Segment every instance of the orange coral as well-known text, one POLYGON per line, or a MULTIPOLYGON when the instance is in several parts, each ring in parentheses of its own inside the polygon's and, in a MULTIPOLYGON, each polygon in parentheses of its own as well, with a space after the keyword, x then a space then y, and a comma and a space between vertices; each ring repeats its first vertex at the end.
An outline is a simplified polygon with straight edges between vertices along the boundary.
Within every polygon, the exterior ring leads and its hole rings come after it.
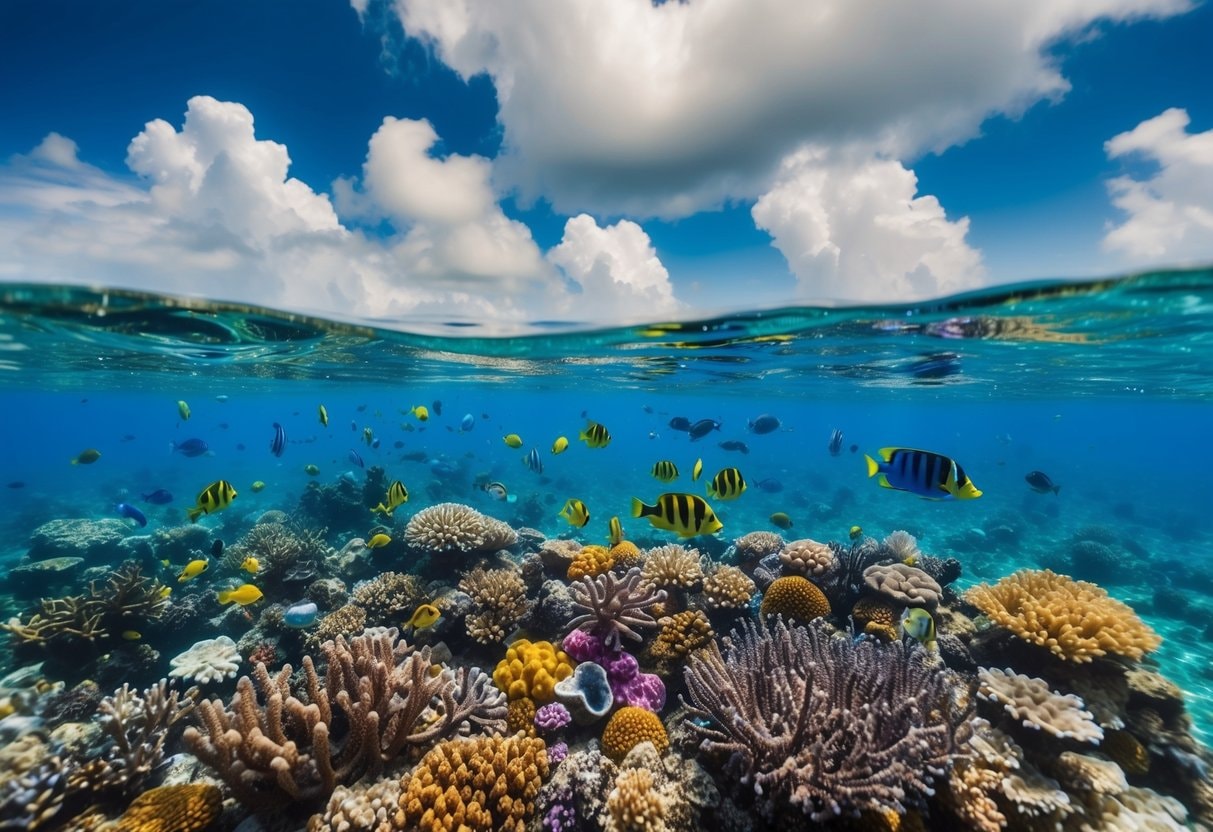
POLYGON ((966 598, 997 624, 1025 641, 1047 648, 1060 658, 1078 663, 1089 662, 1108 653, 1139 659, 1159 646, 1162 639, 1125 604, 1109 597, 1106 591, 1096 585, 1047 570, 1020 570, 992 585, 981 584, 966 592, 966 598))
POLYGON ((526 697, 510 700, 508 704, 507 717, 507 730, 512 734, 521 732, 530 737, 537 735, 534 721, 536 710, 535 702, 526 697))
POLYGON ((777 579, 770 584, 765 593, 759 610, 763 616, 781 614, 786 618, 802 621, 809 621, 829 614, 831 608, 828 600, 820 588, 805 578, 797 576, 788 576, 777 579))
POLYGON ((616 561, 612 551, 600 545, 589 545, 583 547, 578 554, 574 557, 567 570, 567 576, 569 580, 579 580, 584 576, 593 576, 607 572, 615 565, 616 561))
POLYGON ((507 648, 505 658, 500 661, 494 670, 493 679, 498 688, 506 692, 511 700, 526 697, 539 705, 553 701, 555 697, 554 687, 556 683, 572 675, 573 663, 566 653, 557 649, 551 642, 545 641, 532 642, 525 639, 518 639, 507 648))
POLYGON ((114 832, 200 832, 209 828, 218 818, 222 809, 222 794, 218 787, 207 784, 187 784, 155 788, 143 793, 136 798, 117 822, 114 832))
POLYGON ((615 564, 625 567, 629 567, 638 564, 641 558, 641 551, 634 543, 624 540, 616 544, 610 548, 609 553, 615 564))
POLYGON ((680 612, 661 621, 662 628, 650 649, 651 654, 654 658, 661 659, 683 658, 693 650, 704 646, 710 642, 715 635, 708 617, 701 610, 680 612))
POLYGON ((894 627, 897 622, 897 614, 891 605, 884 601, 872 598, 864 598, 856 602, 850 613, 856 622, 865 625, 871 622, 886 626, 894 627))
POLYGON ((602 737, 603 752, 618 764, 637 745, 646 741, 651 742, 659 752, 664 752, 669 746, 668 736, 663 724, 657 715, 643 708, 631 706, 625 706, 616 712, 608 722, 602 737))

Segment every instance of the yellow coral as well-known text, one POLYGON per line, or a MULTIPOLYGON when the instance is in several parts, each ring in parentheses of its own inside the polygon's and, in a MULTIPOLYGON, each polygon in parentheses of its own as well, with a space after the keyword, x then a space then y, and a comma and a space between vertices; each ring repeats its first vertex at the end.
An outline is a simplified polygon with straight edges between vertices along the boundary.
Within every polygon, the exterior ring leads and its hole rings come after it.
POLYGON ((659 752, 664 752, 669 746, 668 736, 663 724, 657 715, 643 708, 632 706, 624 706, 612 716, 604 730, 601 741, 604 753, 617 763, 621 762, 630 750, 642 742, 650 741, 659 752))
POLYGON ((771 583, 764 594, 760 609, 762 616, 781 614, 786 618, 802 621, 809 621, 829 614, 831 608, 828 600, 822 591, 814 584, 805 578, 797 576, 788 576, 777 579, 771 583))
POLYGON ((573 559, 568 568, 567 573, 568 580, 579 580, 585 576, 593 576, 610 571, 616 562, 611 550, 599 545, 589 545, 583 547, 573 559))
POLYGON ((895 627, 897 622, 897 614, 891 605, 884 601, 872 598, 864 598, 855 603, 850 614, 857 623, 863 624, 874 623, 889 627, 895 627))
POLYGON ((493 679, 498 688, 506 692, 510 700, 526 697, 539 705, 553 701, 555 697, 554 688, 556 683, 572 675, 573 663, 566 653, 557 649, 551 642, 520 639, 511 644, 507 649, 505 658, 500 661, 494 670, 493 679))
POLYGON ((634 543, 624 540, 611 547, 609 553, 615 564, 625 567, 630 567, 638 564, 641 558, 641 551, 634 543))
POLYGON ((627 769, 617 776, 614 789, 608 794, 607 809, 609 815, 608 832, 665 832, 669 828, 665 821, 667 807, 662 797, 654 788, 653 774, 646 769, 627 769))
POLYGON ((549 770, 545 743, 537 738, 491 736, 452 740, 441 743, 427 753, 413 772, 402 780, 404 791, 399 800, 399 807, 405 815, 405 822, 400 828, 425 832, 496 830, 522 832, 534 810, 535 799, 549 770))
POLYGON ((1162 639, 1125 604, 1112 598, 1099 586, 1045 570, 1020 570, 992 585, 980 584, 966 592, 966 598, 997 624, 1025 641, 1047 648, 1060 658, 1079 663, 1089 662, 1108 653, 1139 659, 1159 646, 1162 639))
POLYGON ((534 722, 536 707, 534 701, 526 697, 509 700, 506 719, 508 732, 514 734, 521 732, 530 737, 536 736, 536 728, 534 722))
POLYGON ((187 784, 155 788, 143 793, 136 798, 117 822, 114 832, 200 832, 209 828, 218 818, 222 810, 222 794, 218 787, 207 784, 187 784))
POLYGON ((708 617, 701 611, 687 611, 678 613, 661 621, 662 628, 650 649, 651 655, 658 659, 685 658, 691 651, 707 645, 715 635, 708 617))

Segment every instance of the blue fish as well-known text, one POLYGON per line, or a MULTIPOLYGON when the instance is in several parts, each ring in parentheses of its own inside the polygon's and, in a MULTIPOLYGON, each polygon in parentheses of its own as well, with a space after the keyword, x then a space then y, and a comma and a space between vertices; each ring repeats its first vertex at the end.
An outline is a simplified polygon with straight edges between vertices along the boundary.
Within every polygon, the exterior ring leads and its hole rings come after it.
POLYGON ((149 493, 142 494, 141 498, 146 502, 157 505, 164 505, 173 502, 173 495, 165 489, 157 489, 149 493))
POLYGON ((543 474, 543 464, 537 449, 533 448, 523 459, 523 464, 532 471, 537 474, 543 474))
POLYGON ((116 512, 122 517, 134 520, 142 527, 147 527, 147 518, 140 510, 127 503, 118 503, 115 508, 116 512))
POLYGON ((350 449, 348 453, 348 457, 351 462, 361 468, 365 467, 363 460, 360 456, 354 449, 350 449))
POLYGON ((468 413, 462 419, 460 423, 460 432, 469 432, 474 428, 475 420, 472 414, 468 413))
POLYGON ((381 442, 380 438, 376 437, 371 444, 371 449, 379 449, 381 442))
POLYGON ((198 438, 191 438, 179 443, 175 442, 171 442, 171 451, 179 453, 187 457, 194 458, 207 454, 210 448, 206 442, 198 438))
POLYGON ((281 457, 284 453, 286 442, 285 430, 280 423, 275 422, 273 425, 275 435, 270 447, 271 453, 276 457, 281 457))
POLYGON ((979 498, 983 494, 972 482, 960 465, 948 457, 934 452, 908 448, 891 447, 879 449, 880 461, 865 455, 869 477, 879 476, 878 482, 882 487, 907 491, 929 499, 958 499, 963 500, 979 498))

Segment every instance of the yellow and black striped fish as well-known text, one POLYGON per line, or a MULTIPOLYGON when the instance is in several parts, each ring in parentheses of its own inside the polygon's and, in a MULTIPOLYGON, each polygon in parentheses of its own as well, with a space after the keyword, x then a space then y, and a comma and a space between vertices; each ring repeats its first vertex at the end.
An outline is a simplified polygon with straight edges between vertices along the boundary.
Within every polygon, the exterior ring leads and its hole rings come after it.
POLYGON ((579 438, 586 443, 588 447, 595 449, 607 447, 611 440, 611 436, 606 427, 599 423, 592 421, 588 423, 586 428, 580 432, 579 438))
POLYGON ((983 492, 977 489, 958 463, 946 456, 934 452, 907 448, 890 447, 881 449, 878 453, 882 462, 865 455, 869 477, 878 476, 881 487, 907 491, 929 499, 975 499, 981 497, 983 492))
POLYGON ((703 465, 702 458, 698 458, 695 463, 692 472, 692 481, 698 481, 702 475, 703 465))
POLYGON ((583 527, 588 524, 590 518, 590 514, 588 509, 582 501, 574 498, 570 498, 566 502, 559 515, 563 517, 572 525, 578 527, 583 527))
POLYGON ((746 490, 747 486, 743 476, 739 469, 732 467, 720 470, 707 486, 707 496, 722 500, 732 500, 737 498, 746 490))
POLYGON ((611 516, 609 523, 609 542, 612 547, 624 540, 624 532, 622 528, 620 520, 617 516, 611 516))
POLYGON ((663 482, 670 482, 677 478, 679 474, 677 467, 674 462, 667 460, 663 460, 655 463, 652 468, 651 473, 653 477, 663 482))
POLYGON ((407 490, 399 480, 392 482, 388 489, 384 500, 372 509, 372 511, 388 515, 390 516, 399 506, 408 501, 409 496, 407 490))
POLYGON ((652 506, 647 505, 637 498, 632 499, 632 517, 647 517, 654 527, 676 532, 680 537, 693 537, 698 535, 713 534, 724 527, 710 506, 700 496, 683 493, 664 493, 658 497, 656 505, 652 506))
POLYGON ((229 481, 219 480, 209 485, 198 495, 195 506, 186 511, 189 521, 193 524, 203 514, 209 514, 228 507, 237 496, 237 492, 229 481))

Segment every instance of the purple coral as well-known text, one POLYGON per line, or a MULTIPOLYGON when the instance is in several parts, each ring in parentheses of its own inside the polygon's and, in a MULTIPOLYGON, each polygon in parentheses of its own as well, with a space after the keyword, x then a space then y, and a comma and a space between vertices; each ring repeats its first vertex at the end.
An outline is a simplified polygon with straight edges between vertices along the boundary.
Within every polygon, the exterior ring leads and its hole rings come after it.
POLYGON ((568 745, 564 742, 558 742, 547 746, 547 753, 548 761, 550 766, 557 766, 568 756, 569 750, 568 745))
POLYGON ((562 643, 562 649, 569 657, 578 662, 592 661, 600 663, 604 653, 602 639, 584 630, 576 629, 567 634, 562 643))
MULTIPOLYGON (((554 702, 538 708, 534 718, 535 725, 541 732, 550 733, 561 729, 570 724, 572 718, 568 709, 562 703, 554 702)), ((549 758, 552 750, 549 746, 549 758)))
POLYGON ((656 628, 657 622, 647 609, 666 600, 667 594, 642 581, 641 570, 634 566, 621 578, 610 572, 594 576, 585 576, 571 587, 575 607, 587 611, 569 621, 571 628, 585 630, 601 637, 605 646, 611 649, 620 649, 622 636, 637 641, 643 640, 637 628, 656 628))
POLYGON ((557 788, 552 797, 552 802, 541 821, 542 828, 548 832, 571 832, 577 827, 577 818, 574 806, 574 795, 571 787, 566 785, 557 788))
POLYGON ((614 699, 617 704, 637 706, 657 713, 664 707, 666 700, 665 685, 658 675, 640 672, 639 663, 634 656, 619 649, 606 649, 602 638, 582 630, 573 630, 563 640, 562 649, 572 658, 579 662, 591 662, 601 665, 606 671, 614 699))

